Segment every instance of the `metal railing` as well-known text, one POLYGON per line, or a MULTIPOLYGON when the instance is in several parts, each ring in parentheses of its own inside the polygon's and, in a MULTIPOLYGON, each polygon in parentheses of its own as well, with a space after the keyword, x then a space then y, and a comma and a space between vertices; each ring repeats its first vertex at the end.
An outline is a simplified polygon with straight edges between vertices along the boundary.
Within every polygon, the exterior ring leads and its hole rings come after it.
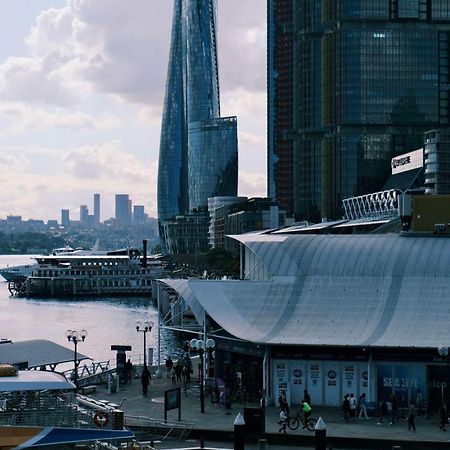
POLYGON ((180 421, 166 421, 159 419, 155 419, 144 416, 139 416, 125 415, 125 426, 136 428, 162 440, 171 439, 183 440, 187 438, 191 432, 194 424, 190 422, 180 421))

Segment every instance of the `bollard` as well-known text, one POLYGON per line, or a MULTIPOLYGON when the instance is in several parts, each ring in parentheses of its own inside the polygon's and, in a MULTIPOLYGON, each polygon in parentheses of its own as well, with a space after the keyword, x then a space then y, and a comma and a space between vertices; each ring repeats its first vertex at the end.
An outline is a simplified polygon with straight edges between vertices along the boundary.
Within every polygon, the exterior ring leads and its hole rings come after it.
POLYGON ((320 416, 315 426, 315 450, 326 450, 326 425, 324 421, 323 421, 321 417, 320 416))
POLYGON ((258 442, 258 450, 269 450, 268 447, 268 443, 266 439, 259 439, 258 442))
POLYGON ((239 412, 235 419, 234 424, 234 450, 245 450, 245 422, 241 414, 239 412))

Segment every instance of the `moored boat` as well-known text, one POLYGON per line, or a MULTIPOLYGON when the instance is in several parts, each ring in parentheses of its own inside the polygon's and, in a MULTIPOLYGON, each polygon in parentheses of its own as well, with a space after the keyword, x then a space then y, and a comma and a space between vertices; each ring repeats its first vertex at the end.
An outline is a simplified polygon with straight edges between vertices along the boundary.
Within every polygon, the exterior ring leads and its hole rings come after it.
POLYGON ((31 274, 24 280, 14 280, 9 282, 8 288, 13 295, 22 295, 32 297, 42 296, 46 297, 61 296, 116 295, 151 295, 154 280, 162 277, 164 272, 164 265, 161 258, 146 257, 146 247, 142 256, 138 249, 128 249, 121 251, 109 252, 105 255, 52 255, 35 257, 36 263, 32 268, 31 274))

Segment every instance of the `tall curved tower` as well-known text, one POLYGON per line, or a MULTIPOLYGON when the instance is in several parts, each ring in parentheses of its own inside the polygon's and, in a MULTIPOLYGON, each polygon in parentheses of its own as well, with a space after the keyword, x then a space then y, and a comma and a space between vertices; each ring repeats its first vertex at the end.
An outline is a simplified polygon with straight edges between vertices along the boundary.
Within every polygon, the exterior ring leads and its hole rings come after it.
POLYGON ((161 133, 159 160, 158 185, 158 216, 161 237, 165 246, 170 238, 165 224, 177 217, 206 209, 209 196, 237 196, 237 169, 238 165, 237 148, 237 117, 221 118, 216 35, 216 0, 174 0, 174 8, 171 41, 161 133))

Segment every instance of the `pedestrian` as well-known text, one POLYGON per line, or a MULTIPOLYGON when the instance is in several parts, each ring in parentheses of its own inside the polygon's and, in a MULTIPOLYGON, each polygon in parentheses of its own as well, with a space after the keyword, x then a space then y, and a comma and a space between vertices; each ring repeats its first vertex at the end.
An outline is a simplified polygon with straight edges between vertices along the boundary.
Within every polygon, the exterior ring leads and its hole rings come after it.
POLYGON ((177 383, 181 383, 182 377, 182 365, 180 360, 178 360, 175 366, 176 378, 177 383))
POLYGON ((359 418, 362 419, 364 415, 365 419, 366 417, 366 420, 370 420, 369 419, 367 411, 367 405, 366 394, 364 393, 362 393, 359 398, 359 409, 360 407, 359 418))
POLYGON ((311 398, 307 390, 305 388, 304 393, 304 395, 303 400, 309 405, 311 405, 311 398))
POLYGON ((392 425, 396 422, 397 423, 399 422, 398 403, 397 398, 393 392, 391 395, 391 418, 390 425, 392 425))
POLYGON ((170 375, 171 376, 172 384, 175 385, 176 383, 176 372, 174 367, 172 367, 170 375))
POLYGON ((449 422, 448 419, 448 414, 446 404, 443 402, 442 402, 439 410, 440 424, 440 429, 443 431, 447 431, 445 427, 449 422))
POLYGON ((408 430, 411 431, 416 431, 415 424, 416 409, 414 403, 412 402, 411 401, 408 410, 408 430))
POLYGON ((141 381, 143 392, 143 396, 145 396, 146 398, 148 391, 148 386, 149 384, 151 379, 151 375, 149 370, 148 369, 147 365, 144 365, 144 367, 141 376, 141 381))
POLYGON ((129 358, 125 364, 125 379, 126 383, 131 383, 133 370, 133 366, 129 358))
POLYGON ((383 418, 386 418, 387 420, 388 413, 388 409, 387 402, 384 400, 383 400, 380 407, 380 416, 377 425, 381 425, 383 418))
POLYGON ((173 362, 170 356, 169 355, 165 362, 165 364, 167 372, 167 377, 168 379, 171 375, 171 370, 173 367, 173 362))
POLYGON ((286 433, 286 429, 288 422, 288 416, 285 410, 283 409, 281 409, 279 417, 280 418, 279 423, 281 426, 279 430, 280 434, 282 432, 286 433))
POLYGON ((353 394, 354 393, 351 393, 349 399, 349 409, 350 407, 349 413, 349 417, 353 419, 353 418, 357 417, 356 416, 357 400, 356 399, 353 394))
POLYGON ((280 393, 279 398, 279 405, 281 409, 285 411, 287 416, 289 416, 289 406, 288 401, 286 395, 286 393, 283 389, 280 393))
POLYGON ((420 416, 424 415, 423 408, 423 395, 420 388, 419 390, 418 388, 416 400, 417 410, 418 416, 420 416))
POLYGON ((344 399, 342 405, 343 415, 344 421, 348 422, 349 421, 350 413, 350 409, 349 394, 345 394, 344 399))

